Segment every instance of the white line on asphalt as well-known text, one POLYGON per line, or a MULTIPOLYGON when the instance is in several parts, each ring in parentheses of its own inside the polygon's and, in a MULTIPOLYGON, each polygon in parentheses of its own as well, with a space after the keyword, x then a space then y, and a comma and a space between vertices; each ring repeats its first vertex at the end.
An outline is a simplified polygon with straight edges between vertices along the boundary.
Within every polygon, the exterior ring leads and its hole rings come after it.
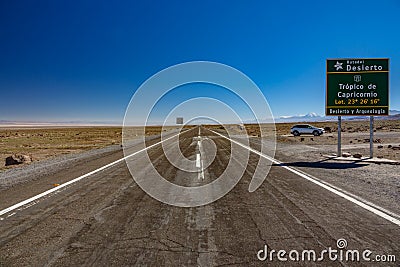
MULTIPOLYGON (((108 168, 114 165, 123 161, 128 158, 145 151, 162 143, 179 135, 189 130, 186 130, 163 140, 159 142, 144 148, 129 155, 106 165, 83 175, 67 182, 56 187, 39 194, 30 198, 20 202, 0 211, 0 216, 32 202, 45 196, 57 191, 67 186, 77 182, 89 176, 99 172, 108 168)), ((15 214, 15 213, 11 215, 8 216, 11 216, 15 214)))
POLYGON ((199 168, 200 166, 200 155, 198 152, 196 155, 196 167, 199 168))
POLYGON ((200 177, 203 181, 205 177, 204 174, 203 160, 202 159, 200 160, 201 164, 200 169, 201 167, 200 177))
POLYGON ((366 203, 369 202, 359 197, 355 198, 348 193, 341 189, 340 190, 336 187, 326 182, 323 182, 316 179, 305 173, 288 166, 282 165, 283 163, 260 152, 239 142, 232 139, 212 130, 209 130, 216 134, 252 152, 259 155, 268 160, 276 164, 278 164, 282 167, 295 174, 333 193, 361 207, 399 226, 400 226, 400 220, 396 218, 384 211, 384 209, 374 204, 377 208, 374 207, 366 203))
POLYGON ((199 151, 200 152, 196 154, 196 167, 200 169, 198 173, 198 178, 199 180, 202 179, 204 180, 204 175, 203 162, 201 158, 201 143, 200 130, 200 126, 199 128, 199 132, 197 144, 199 151))

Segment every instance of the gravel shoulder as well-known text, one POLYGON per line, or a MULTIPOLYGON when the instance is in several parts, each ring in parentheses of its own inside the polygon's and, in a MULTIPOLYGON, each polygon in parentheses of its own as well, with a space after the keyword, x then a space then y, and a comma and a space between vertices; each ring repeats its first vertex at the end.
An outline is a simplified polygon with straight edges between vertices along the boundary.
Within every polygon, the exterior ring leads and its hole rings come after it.
POLYGON ((120 145, 113 145, 104 148, 91 150, 79 153, 70 154, 58 156, 44 160, 32 162, 31 164, 19 166, 19 168, 15 168, 1 171, 0 174, 0 190, 18 184, 35 180, 43 176, 51 175, 56 173, 62 170, 72 167, 79 162, 84 161, 88 161, 94 158, 106 156, 108 154, 121 150, 120 145))
MULTIPOLYGON (((277 142, 276 158, 288 165, 299 169, 322 180, 373 203, 396 214, 400 215, 400 165, 381 164, 361 162, 343 161, 330 160, 323 156, 323 155, 336 153, 336 145, 315 145, 296 143, 277 142)), ((363 149, 368 150, 368 148, 356 147, 357 151, 363 153, 363 149)))

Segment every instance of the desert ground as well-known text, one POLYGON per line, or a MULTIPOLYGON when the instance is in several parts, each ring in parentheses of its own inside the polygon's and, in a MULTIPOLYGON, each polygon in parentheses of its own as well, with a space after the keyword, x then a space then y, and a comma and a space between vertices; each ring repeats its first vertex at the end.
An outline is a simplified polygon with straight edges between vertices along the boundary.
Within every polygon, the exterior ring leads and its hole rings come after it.
MULTIPOLYGON (((383 158, 400 161, 400 149, 396 149, 400 146, 400 120, 375 120, 374 125, 374 157, 383 158)), ((305 145, 315 146, 324 149, 327 153, 334 154, 337 150, 337 122, 319 122, 315 123, 309 123, 317 127, 325 128, 329 128, 332 130, 325 133, 324 135, 315 137, 310 135, 306 135, 297 137, 290 135, 290 127, 294 124, 276 124, 277 140, 279 142, 290 143, 301 143, 305 145)), ((347 152, 351 154, 359 153, 365 156, 369 156, 369 121, 342 121, 342 152, 347 152)))
MULTIPOLYGON (((20 154, 29 156, 33 162, 51 158, 62 155, 82 152, 94 149, 98 149, 113 145, 121 145, 122 141, 122 127, 41 127, 17 127, 4 127, 0 128, 0 170, 3 170, 17 167, 22 165, 13 165, 5 166, 5 159, 11 155, 20 154)), ((160 133, 162 128, 158 126, 150 126, 145 128, 145 136, 156 135, 160 133)), ((134 136, 138 137, 142 135, 143 127, 133 127, 134 136)), ((168 130, 175 127, 165 127, 164 131, 168 130)))
MULTIPOLYGON (((320 122, 276 123, 275 125, 269 124, 261 124, 262 132, 257 124, 246 124, 245 128, 249 137, 261 137, 267 139, 272 138, 276 133, 276 139, 277 143, 286 144, 299 144, 316 147, 330 155, 337 153, 337 141, 338 143, 337 132, 338 126, 337 121, 328 121, 324 122, 320 122), (296 124, 310 124, 317 127, 329 129, 325 134, 316 137, 311 135, 303 135, 296 137, 290 134, 290 128, 296 124)), ((400 146, 400 120, 375 120, 374 125, 374 157, 383 158, 393 160, 400 161, 400 149, 396 149, 400 146)), ((359 153, 365 156, 369 156, 369 121, 342 121, 342 152, 347 152, 353 155, 359 153)), ((221 129, 222 126, 213 125, 215 126, 207 125, 212 129, 221 129)), ((227 126, 236 130, 238 126, 227 126)), ((237 130, 238 134, 241 131, 237 130)))
MULTIPOLYGON (((8 127, 0 129, 0 170, 14 168, 21 165, 5 166, 5 159, 12 155, 19 154, 28 155, 33 162, 51 158, 61 155, 76 153, 102 148, 112 145, 122 145, 122 127, 73 127, 69 128, 59 127, 8 127)), ((298 143, 323 148, 330 155, 336 154, 337 134, 337 121, 331 121, 327 122, 316 122, 311 124, 318 127, 331 129, 323 135, 315 137, 310 135, 295 137, 290 134, 290 129, 295 123, 276 123, 275 126, 271 124, 261 124, 262 134, 258 125, 246 123, 245 128, 249 136, 257 137, 270 138, 276 134, 276 140, 280 143, 294 144, 298 143)), ((400 146, 400 120, 376 120, 374 124, 374 157, 400 161, 400 149, 396 148, 400 146)), ((360 153, 364 156, 369 156, 369 121, 342 121, 342 152, 360 153)), ((145 127, 145 136, 159 135, 163 128, 158 126, 145 127)), ((142 127, 137 127, 133 131, 135 137, 142 135, 142 127)), ((211 125, 206 126, 211 129, 219 129, 223 126, 211 125)), ((165 131, 178 127, 170 126, 163 129, 165 131)), ((237 129, 237 125, 229 125, 232 129, 237 129)))

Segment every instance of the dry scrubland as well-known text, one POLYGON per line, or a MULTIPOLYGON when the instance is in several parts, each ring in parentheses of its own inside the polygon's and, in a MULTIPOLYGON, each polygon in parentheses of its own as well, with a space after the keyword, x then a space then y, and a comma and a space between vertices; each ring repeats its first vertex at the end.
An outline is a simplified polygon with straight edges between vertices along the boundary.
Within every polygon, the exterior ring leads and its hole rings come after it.
MULTIPOLYGON (((275 126, 267 124, 260 124, 264 132, 264 136, 270 136, 272 132, 276 132, 277 136, 282 136, 290 134, 290 130, 293 125, 298 124, 310 124, 314 126, 322 128, 329 127, 332 133, 337 132, 338 126, 337 121, 329 121, 325 122, 307 122, 285 123, 276 123, 275 126)), ((369 132, 369 120, 367 121, 342 121, 342 132, 345 133, 369 132)), ((380 132, 400 132, 400 120, 374 120, 374 127, 375 131, 380 132)), ((260 136, 260 131, 258 125, 254 124, 246 124, 245 127, 249 135, 260 136)), ((217 129, 221 129, 221 126, 213 125, 212 127, 211 125, 206 127, 217 129)), ((282 139, 283 142, 286 139, 282 139)))
MULTIPOLYGON (((336 152, 337 138, 337 130, 338 128, 337 121, 329 121, 327 122, 302 122, 308 124, 323 128, 330 128, 331 131, 321 136, 303 135, 299 137, 295 137, 290 134, 290 129, 293 125, 302 123, 276 123, 275 126, 271 124, 261 124, 262 134, 258 125, 254 124, 250 124, 244 125, 248 135, 256 137, 271 138, 276 132, 276 140, 281 143, 292 144, 299 144, 311 146, 324 150, 328 154, 336 152)), ((400 146, 400 120, 375 120, 374 125, 375 132, 374 135, 374 144, 375 142, 374 156, 400 161, 400 150, 392 149, 393 145, 395 148, 400 146)), ((369 120, 367 121, 342 121, 342 152, 348 152, 352 154, 359 153, 365 156, 369 156, 369 120)), ((239 134, 241 129, 236 125, 229 126, 239 134)), ((215 125, 213 126, 206 126, 214 129, 221 129, 224 127, 215 125)))
MULTIPOLYGON (((120 145, 122 142, 122 127, 83 127, 65 128, 61 127, 41 128, 43 127, 27 128, 0 128, 0 170, 5 169, 12 168, 19 165, 4 166, 6 157, 16 154, 21 154, 30 156, 32 161, 36 161, 45 159, 64 154, 76 153, 93 149, 102 148, 111 145, 120 145)), ((151 126, 146 127, 145 134, 147 136, 160 134, 162 128, 158 126, 151 126)), ((130 133, 133 133, 134 137, 138 137, 142 135, 143 131, 143 127, 132 127, 130 133)), ((165 127, 164 131, 167 131, 178 127, 165 127)))
POLYGON ((0 168, 11 168, 12 166, 5 167, 5 157, 15 154, 22 154, 30 156, 33 161, 41 160, 62 154, 74 153, 121 143, 121 128, 115 127, 90 127, 86 128, 38 128, 0 129, 0 168))
MULTIPOLYGON (((400 132, 400 120, 374 120, 374 129, 379 132, 400 132)), ((355 132, 369 132, 369 121, 342 121, 342 132, 352 133, 355 132)), ((332 132, 337 132, 338 126, 337 121, 331 121, 327 122, 313 122, 309 123, 305 122, 304 124, 310 124, 314 126, 323 128, 327 127, 331 128, 332 132)), ((276 123, 277 135, 282 135, 290 133, 290 128, 295 124, 302 124, 300 123, 276 123)))
MULTIPOLYGON (((308 124, 323 128, 329 127, 332 131, 324 134, 325 135, 315 137, 310 135, 304 135, 297 137, 290 135, 290 129, 295 123, 280 123, 276 124, 277 141, 282 143, 295 144, 302 144, 321 148, 327 151, 336 152, 336 146, 338 141, 337 136, 338 125, 336 121, 327 122, 305 123, 308 124)), ((400 120, 374 120, 374 156, 377 157, 400 161, 400 150, 393 148, 400 147, 400 120)), ((369 156, 369 121, 342 121, 342 152, 348 152, 352 154, 359 153, 365 156, 369 156)), ((261 126, 267 128, 269 126, 261 126)))

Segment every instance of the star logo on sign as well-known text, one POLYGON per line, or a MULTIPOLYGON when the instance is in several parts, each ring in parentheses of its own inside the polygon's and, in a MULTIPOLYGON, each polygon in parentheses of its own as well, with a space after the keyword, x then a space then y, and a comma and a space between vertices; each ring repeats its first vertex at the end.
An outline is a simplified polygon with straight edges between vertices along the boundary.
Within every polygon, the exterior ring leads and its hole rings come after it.
POLYGON ((342 64, 343 66, 343 63, 339 63, 338 60, 334 66, 336 69, 336 71, 340 69, 343 69, 342 64))

